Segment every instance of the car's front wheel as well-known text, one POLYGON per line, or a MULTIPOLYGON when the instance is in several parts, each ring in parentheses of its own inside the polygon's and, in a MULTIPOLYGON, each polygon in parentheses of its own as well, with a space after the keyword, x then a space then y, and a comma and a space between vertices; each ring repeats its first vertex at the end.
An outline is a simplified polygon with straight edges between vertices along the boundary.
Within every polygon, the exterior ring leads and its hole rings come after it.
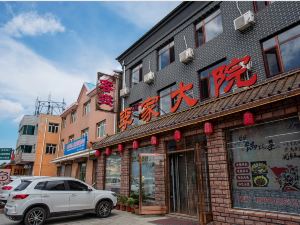
POLYGON ((42 225, 46 219, 46 212, 44 208, 40 207, 35 207, 31 209, 25 214, 24 220, 24 224, 27 225, 42 225))
POLYGON ((112 202, 108 200, 103 200, 101 201, 97 204, 96 211, 97 216, 101 218, 105 218, 109 216, 111 213, 111 209, 112 211, 113 206, 112 202))

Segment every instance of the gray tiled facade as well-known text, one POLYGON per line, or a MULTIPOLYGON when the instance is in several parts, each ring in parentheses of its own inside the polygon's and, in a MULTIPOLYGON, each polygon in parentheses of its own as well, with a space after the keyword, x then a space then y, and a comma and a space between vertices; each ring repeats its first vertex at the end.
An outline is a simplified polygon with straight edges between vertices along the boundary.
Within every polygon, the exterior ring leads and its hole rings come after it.
MULTIPOLYGON (((258 82, 266 79, 266 75, 263 58, 261 43, 267 39, 300 21, 300 2, 275 2, 263 9, 255 13, 255 25, 244 32, 235 31, 233 22, 240 14, 237 8, 235 0, 228 2, 186 2, 178 7, 160 23, 147 33, 138 41, 126 51, 117 58, 121 64, 124 60, 126 71, 126 86, 129 86, 131 69, 135 65, 141 61, 143 64, 143 75, 149 72, 149 60, 151 63, 151 69, 155 74, 155 81, 149 85, 143 82, 137 84, 130 88, 130 94, 125 100, 125 107, 139 100, 144 100, 148 97, 157 95, 158 91, 174 83, 178 84, 182 80, 185 84, 193 82, 194 88, 194 97, 199 99, 199 78, 198 71, 211 65, 224 58, 228 61, 234 58, 240 58, 246 55, 250 55, 252 60, 252 71, 258 75, 258 82), (199 19, 203 19, 218 7, 220 7, 222 17, 223 31, 220 35, 196 49, 195 30, 195 22, 199 19), (158 72, 158 48, 172 38, 174 38, 175 54, 175 61, 163 69, 158 72), (194 49, 195 57, 191 64, 186 65, 179 62, 179 53, 185 49, 184 36, 186 37, 187 45, 194 49)), ((252 0, 245 2, 238 2, 240 10, 244 13, 250 10, 254 12, 254 8, 252 0)), ((186 106, 182 104, 181 109, 186 106)))

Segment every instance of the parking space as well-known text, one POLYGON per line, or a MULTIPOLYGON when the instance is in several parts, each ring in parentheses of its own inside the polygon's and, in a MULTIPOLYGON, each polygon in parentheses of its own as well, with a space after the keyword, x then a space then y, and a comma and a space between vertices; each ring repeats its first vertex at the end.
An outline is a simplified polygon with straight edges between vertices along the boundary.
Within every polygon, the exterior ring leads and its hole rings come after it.
MULTIPOLYGON (((152 221, 164 219, 167 217, 159 216, 140 216, 126 212, 121 211, 117 210, 113 210, 113 211, 110 217, 102 219, 98 218, 93 214, 89 214, 72 216, 56 218, 49 219, 46 223, 46 225, 59 225, 57 224, 64 225, 78 224, 91 225, 99 224, 104 225, 112 225, 110 224, 119 225, 127 225, 139 224, 137 225, 156 224, 151 222, 152 221)), ((17 225, 21 224, 20 222, 16 222, 12 221, 5 217, 5 216, 2 212, 0 215, 0 225, 17 225)))

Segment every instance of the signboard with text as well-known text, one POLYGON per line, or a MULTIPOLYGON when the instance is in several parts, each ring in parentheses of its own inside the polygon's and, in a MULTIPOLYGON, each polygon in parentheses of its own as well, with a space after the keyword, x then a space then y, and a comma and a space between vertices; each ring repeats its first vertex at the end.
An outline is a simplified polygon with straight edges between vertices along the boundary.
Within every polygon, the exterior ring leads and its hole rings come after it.
POLYGON ((68 155, 74 153, 85 150, 87 147, 87 136, 84 136, 84 137, 74 140, 66 144, 65 145, 64 151, 64 155, 68 155))
POLYGON ((10 181, 10 174, 11 170, 9 169, 0 169, 0 186, 2 186, 8 184, 10 181))
POLYGON ((10 160, 11 158, 12 148, 0 148, 0 160, 10 160))
POLYGON ((116 81, 115 77, 111 76, 106 74, 98 73, 97 92, 96 109, 99 110, 106 111, 110 111, 110 112, 114 111, 115 102, 115 91, 116 81))
MULTIPOLYGON (((257 82, 257 74, 254 74, 250 77, 245 77, 244 75, 248 70, 247 66, 251 60, 250 56, 247 55, 241 58, 233 58, 230 63, 226 65, 222 65, 213 70, 211 75, 213 78, 213 84, 215 95, 215 97, 219 97, 223 93, 227 93, 231 91, 234 87, 240 88, 249 87, 253 85, 257 82), (223 92, 220 89, 225 85, 223 92)), ((170 93, 171 101, 174 101, 174 105, 171 105, 170 112, 175 113, 179 108, 182 102, 185 102, 189 107, 193 107, 198 103, 198 99, 195 99, 189 96, 188 93, 193 90, 193 83, 184 84, 183 82, 179 82, 178 89, 170 93)), ((141 108, 140 113, 138 117, 140 121, 147 122, 151 121, 152 117, 160 117, 160 112, 156 111, 160 100, 160 96, 153 96, 148 98, 140 104, 141 108)), ((134 120, 133 115, 134 107, 126 107, 120 114, 120 118, 119 127, 121 131, 126 130, 129 126, 133 124, 134 120)))

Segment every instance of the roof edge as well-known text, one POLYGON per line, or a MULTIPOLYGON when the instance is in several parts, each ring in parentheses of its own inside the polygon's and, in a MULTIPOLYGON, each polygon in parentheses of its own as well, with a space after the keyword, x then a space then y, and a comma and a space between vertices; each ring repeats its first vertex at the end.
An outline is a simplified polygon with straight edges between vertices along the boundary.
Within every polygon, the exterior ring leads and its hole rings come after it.
POLYGON ((181 3, 170 12, 163 18, 157 23, 149 30, 135 42, 128 48, 115 59, 120 62, 121 59, 125 57, 129 52, 136 48, 150 36, 156 31, 164 24, 169 21, 169 20, 180 12, 189 5, 193 3, 193 1, 184 1, 181 3))

